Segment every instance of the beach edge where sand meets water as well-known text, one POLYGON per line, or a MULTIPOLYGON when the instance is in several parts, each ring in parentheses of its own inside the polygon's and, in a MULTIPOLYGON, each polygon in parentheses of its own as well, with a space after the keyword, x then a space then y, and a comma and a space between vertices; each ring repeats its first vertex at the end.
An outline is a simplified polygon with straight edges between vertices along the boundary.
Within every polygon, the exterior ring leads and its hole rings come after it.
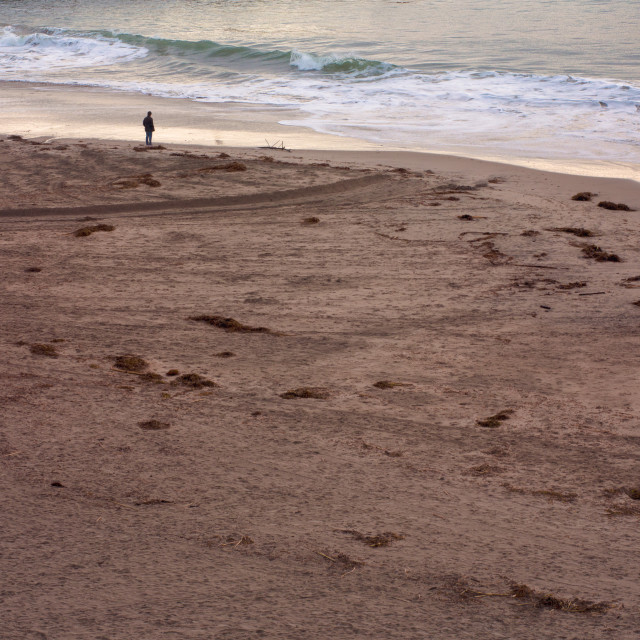
POLYGON ((153 111, 158 130, 154 138, 157 143, 185 145, 245 147, 249 148, 272 144, 298 150, 405 152, 485 161, 568 174, 625 179, 640 181, 640 166, 631 162, 530 157, 518 151, 516 145, 508 155, 492 156, 480 148, 455 146, 433 149, 408 149, 373 143, 362 139, 319 133, 305 126, 281 125, 281 121, 293 122, 298 117, 295 110, 282 107, 267 107, 238 103, 208 103, 123 92, 115 92, 97 87, 82 87, 41 83, 0 82, 1 92, 0 100, 3 110, 3 133, 41 139, 68 138, 106 140, 144 140, 141 122, 148 109, 153 111))

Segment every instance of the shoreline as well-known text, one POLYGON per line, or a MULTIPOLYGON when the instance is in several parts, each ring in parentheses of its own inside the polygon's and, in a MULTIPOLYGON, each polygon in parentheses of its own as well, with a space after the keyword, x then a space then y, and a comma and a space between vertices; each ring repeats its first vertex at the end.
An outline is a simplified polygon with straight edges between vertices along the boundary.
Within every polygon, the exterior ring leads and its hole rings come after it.
POLYGON ((640 165, 577 159, 572 160, 513 157, 509 158, 480 154, 473 150, 408 149, 379 144, 356 138, 315 132, 307 127, 279 124, 280 120, 295 118, 297 111, 279 107, 267 108, 238 103, 209 103, 109 90, 98 87, 16 81, 1 81, 0 105, 3 109, 3 134, 16 134, 32 138, 110 140, 124 142, 142 140, 141 127, 135 124, 150 109, 157 124, 155 142, 164 144, 254 148, 267 143, 273 145, 282 143, 297 152, 336 150, 354 152, 381 152, 393 154, 414 154, 498 164, 568 175, 640 181, 640 165), (82 95, 83 110, 77 111, 75 98, 78 94, 82 95))

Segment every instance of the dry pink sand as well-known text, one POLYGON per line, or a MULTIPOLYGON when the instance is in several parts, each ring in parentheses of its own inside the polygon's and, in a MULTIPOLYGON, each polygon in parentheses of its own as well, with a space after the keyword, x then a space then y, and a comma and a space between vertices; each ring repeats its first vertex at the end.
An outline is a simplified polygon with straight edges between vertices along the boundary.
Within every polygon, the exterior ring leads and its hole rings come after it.
POLYGON ((427 155, 268 152, 180 148, 136 153, 132 144, 66 141, 41 146, 4 138, 0 143, 1 369, 2 528, 0 541, 1 639, 204 640, 271 638, 489 639, 634 639, 640 637, 638 541, 640 505, 631 489, 640 488, 640 368, 640 213, 603 210, 596 202, 610 199, 640 210, 640 184, 542 173, 517 168, 427 155), (230 332, 188 318, 203 314, 229 317, 273 332, 230 332), (127 354, 141 356, 158 379, 116 369, 114 359, 127 354), (212 380, 218 386, 195 388, 177 384, 171 369, 212 380), (600 262, 583 257, 584 242, 619 255, 622 262, 600 262), (326 398, 282 398, 281 393, 302 387, 319 388, 326 398), (116 227, 78 239, 73 231, 99 223, 116 227), (513 412, 492 427, 477 422, 505 410, 513 412), (590 203, 570 200, 577 191, 599 192, 590 203), (594 237, 578 237, 560 227, 587 228, 594 237), (534 590, 527 597, 513 597, 515 583, 534 590), (246 172, 219 169, 232 162, 244 163, 246 172), (139 426, 152 419, 166 428, 151 430, 139 426), (386 536, 387 545, 377 546, 368 536, 386 536), (46 356, 36 345, 48 345, 58 356, 46 356), (138 183, 148 173, 160 186, 138 183), (602 605, 585 613, 583 601, 602 605))

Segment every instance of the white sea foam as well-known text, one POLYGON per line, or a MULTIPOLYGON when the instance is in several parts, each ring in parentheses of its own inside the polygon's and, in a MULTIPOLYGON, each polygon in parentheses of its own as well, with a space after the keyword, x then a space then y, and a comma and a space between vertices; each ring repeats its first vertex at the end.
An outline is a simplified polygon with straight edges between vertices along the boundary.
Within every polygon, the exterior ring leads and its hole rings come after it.
POLYGON ((322 55, 297 50, 293 50, 290 55, 290 65, 301 71, 325 71, 335 73, 341 73, 345 76, 377 76, 393 69, 393 65, 360 57, 356 53, 342 54, 333 53, 322 55))
POLYGON ((96 36, 86 37, 67 34, 59 31, 45 32, 20 33, 10 26, 6 26, 0 33, 0 77, 13 77, 19 79, 28 79, 24 74, 35 71, 46 72, 64 69, 99 67, 128 61, 146 56, 148 51, 141 47, 136 47, 122 42, 116 39, 96 36))
POLYGON ((254 105, 285 105, 299 114, 287 121, 325 132, 352 136, 404 148, 486 153, 506 157, 515 154, 537 157, 611 158, 640 164, 638 133, 640 126, 640 68, 636 42, 640 24, 637 3, 629 1, 564 0, 560 2, 522 2, 518 0, 462 0, 385 3, 378 0, 339 2, 332 0, 271 0, 267 3, 218 2, 213 3, 178 0, 56 0, 13 0, 0 3, 3 23, 24 26, 0 30, 0 79, 91 85, 208 102, 242 102, 254 105), (31 28, 27 25, 47 25, 65 28, 31 28))
POLYGON ((505 156, 615 160, 624 157, 626 161, 640 164, 640 146, 631 133, 640 125, 640 114, 634 105, 640 104, 640 89, 613 82, 566 77, 550 77, 489 73, 452 73, 429 76, 402 70, 396 70, 376 79, 342 79, 310 73, 293 75, 287 78, 244 75, 220 82, 168 82, 99 80, 82 82, 120 90, 206 102, 234 102, 299 109, 300 118, 281 122, 289 125, 306 126, 319 132, 352 137, 399 147, 468 152, 475 150, 505 156))
POLYGON ((291 55, 290 65, 304 71, 315 70, 322 70, 328 63, 337 61, 335 56, 320 56, 294 50, 291 55))
POLYGON ((430 73, 360 58, 355 54, 315 54, 297 50, 291 53, 289 65, 271 52, 253 51, 253 56, 241 56, 237 67, 225 57, 205 57, 177 44, 178 55, 155 51, 152 41, 129 35, 126 40, 99 34, 73 33, 53 29, 24 34, 9 26, 0 32, 0 78, 8 79, 88 85, 205 102, 236 102, 298 109, 300 116, 283 124, 302 125, 324 133, 354 137, 400 147, 454 151, 476 149, 503 155, 514 154, 531 157, 621 159, 640 164, 640 146, 631 133, 640 126, 640 87, 611 80, 584 78, 566 75, 543 75, 489 71, 453 71, 430 73), (144 67, 121 64, 145 57, 144 67), (259 64, 245 62, 259 57, 259 64))
POLYGON ((636 104, 640 104, 640 88, 609 81, 557 76, 551 77, 521 74, 456 72, 432 76, 397 70, 379 79, 354 81, 347 83, 307 82, 299 91, 307 98, 299 106, 307 115, 303 118, 284 123, 308 126, 320 132, 364 138, 371 141, 413 148, 469 149, 474 147, 500 153, 515 153, 528 157, 580 157, 610 159, 624 157, 631 162, 640 163, 640 146, 629 133, 637 129, 640 119, 636 104), (307 99, 314 94, 318 99, 307 99))

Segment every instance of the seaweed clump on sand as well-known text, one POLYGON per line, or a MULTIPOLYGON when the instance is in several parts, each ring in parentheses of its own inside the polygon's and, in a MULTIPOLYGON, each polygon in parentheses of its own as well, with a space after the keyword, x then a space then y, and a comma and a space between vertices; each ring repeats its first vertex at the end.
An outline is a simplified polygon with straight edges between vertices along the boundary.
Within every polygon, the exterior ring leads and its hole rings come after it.
POLYGON ((129 189, 138 187, 141 183, 151 187, 157 187, 161 186, 161 182, 153 178, 151 173, 146 173, 128 178, 123 178, 112 182, 111 185, 122 189, 129 189))
POLYGON ((568 233, 575 235, 579 237, 591 237, 595 234, 589 230, 584 228, 570 227, 558 227, 549 229, 552 231, 568 233))
POLYGON ((241 332, 246 333, 250 332, 261 333, 272 333, 268 328, 262 327, 254 327, 243 324, 233 318, 215 315, 199 315, 197 316, 191 316, 187 319, 194 321, 205 322, 215 327, 220 328, 228 332, 241 332))
POLYGON ((140 177, 140 183, 152 187, 157 187, 161 186, 161 182, 150 175, 147 175, 140 177))
POLYGON ((459 192, 465 192, 474 191, 484 187, 488 186, 488 181, 478 181, 473 185, 464 185, 454 182, 450 182, 445 184, 438 187, 434 190, 436 193, 459 192))
POLYGON ((514 409, 506 409, 494 415, 484 419, 478 420, 476 422, 477 425, 488 428, 495 428, 501 425, 501 423, 509 419, 514 412, 514 409))
POLYGON ((536 490, 513 486, 509 483, 504 483, 502 486, 510 492, 525 495, 530 495, 536 497, 543 497, 552 502, 573 503, 579 497, 575 492, 559 491, 554 489, 544 489, 536 490))
POLYGON ((140 152, 145 152, 155 150, 164 150, 168 149, 165 146, 161 145, 146 145, 144 146, 139 146, 133 147, 133 151, 140 152))
POLYGON ((242 172, 247 171, 247 166, 243 163, 237 161, 233 161, 225 164, 203 167, 197 170, 200 173, 210 173, 215 171, 238 172, 242 172))
POLYGON ((146 382, 150 382, 158 384, 164 382, 164 379, 162 375, 154 372, 147 372, 140 375, 140 379, 146 382))
POLYGON ((138 179, 120 179, 113 182, 110 185, 118 188, 122 190, 135 188, 139 186, 140 182, 138 179))
POLYGON ((608 210, 629 211, 635 211, 632 209, 627 205, 623 203, 616 203, 609 201, 600 201, 597 206, 608 210))
POLYGON ((364 562, 353 558, 343 553, 337 553, 332 556, 319 552, 315 552, 332 563, 332 567, 337 570, 347 572, 345 573, 350 573, 357 568, 365 565, 364 562))
POLYGON ((321 221, 318 217, 314 216, 310 217, 308 217, 304 219, 303 218, 302 224, 307 225, 312 225, 317 224, 321 221))
POLYGON ((76 237, 86 237, 96 232, 110 232, 115 230, 115 226, 104 224, 99 224, 92 226, 84 227, 77 230, 72 234, 76 237))
POLYGON ((225 171, 230 172, 238 172, 247 171, 247 166, 243 163, 235 161, 229 163, 223 167, 225 171))
POLYGON ((58 353, 55 347, 53 345, 37 343, 30 345, 30 352, 35 355, 40 355, 48 357, 56 358, 58 357, 58 353))
POLYGON ((513 258, 504 254, 497 248, 493 242, 489 241, 485 241, 479 246, 484 250, 483 257, 487 259, 493 266, 498 266, 507 264, 513 260, 513 258))
POLYGON ((574 613, 603 613, 614 606, 610 603, 604 602, 596 602, 580 599, 566 599, 558 597, 550 593, 537 591, 524 584, 513 583, 511 587, 511 595, 515 598, 529 601, 530 603, 539 608, 549 608, 574 613))
POLYGON ((144 359, 136 355, 124 355, 115 357, 114 362, 114 367, 119 370, 136 373, 140 373, 146 370, 149 365, 144 359))
POLYGON ((633 505, 618 505, 620 504, 611 506, 607 509, 606 514, 608 517, 625 516, 629 516, 640 517, 640 507, 633 505))
POLYGON ((410 386, 406 383, 397 382, 386 380, 380 380, 373 384, 374 387, 380 389, 387 389, 404 386, 410 386))
POLYGON ((300 398, 319 399, 326 399, 330 397, 329 393, 326 389, 318 387, 301 387, 295 389, 289 390, 281 394, 280 397, 286 399, 296 399, 300 398))
POLYGON ((504 472, 504 468, 498 466, 485 463, 480 465, 473 467, 466 472, 467 474, 479 477, 484 476, 489 476, 499 474, 504 472))
POLYGON ((362 542, 368 546, 375 548, 389 546, 392 542, 405 539, 404 535, 399 534, 392 532, 386 532, 375 535, 367 535, 353 529, 338 530, 338 532, 352 536, 356 540, 362 542))
POLYGON ((138 422, 139 427, 144 430, 164 430, 169 428, 171 424, 154 419, 138 422))
POLYGON ((616 496, 625 495, 633 500, 640 500, 640 487, 618 487, 614 488, 609 488, 604 490, 604 495, 609 498, 616 496))
POLYGON ((621 262, 620 257, 616 254, 607 252, 600 247, 594 244, 586 244, 581 248, 585 258, 589 259, 593 259, 599 262, 621 262))
POLYGON ((171 384, 185 386, 192 389, 213 388, 220 386, 214 382, 196 373, 190 373, 178 376, 171 384))
POLYGON ((582 288, 587 286, 587 281, 576 281, 572 282, 563 284, 557 284, 557 289, 562 290, 569 290, 577 288, 582 288))
POLYGON ((522 604, 528 604, 537 608, 547 608, 572 613, 602 614, 615 606, 612 602, 597 602, 576 598, 561 598, 549 592, 536 590, 525 584, 512 582, 508 591, 497 593, 489 593, 472 588, 466 578, 455 577, 450 587, 454 594, 462 598, 501 597, 517 599, 523 601, 522 604))
POLYGON ((532 490, 530 495, 544 497, 550 501, 554 501, 566 503, 574 503, 578 496, 575 492, 565 492, 552 489, 543 489, 541 490, 532 490))
POLYGON ((574 195, 573 195, 571 199, 575 201, 591 201, 591 198, 597 195, 596 193, 588 192, 580 192, 574 195))

